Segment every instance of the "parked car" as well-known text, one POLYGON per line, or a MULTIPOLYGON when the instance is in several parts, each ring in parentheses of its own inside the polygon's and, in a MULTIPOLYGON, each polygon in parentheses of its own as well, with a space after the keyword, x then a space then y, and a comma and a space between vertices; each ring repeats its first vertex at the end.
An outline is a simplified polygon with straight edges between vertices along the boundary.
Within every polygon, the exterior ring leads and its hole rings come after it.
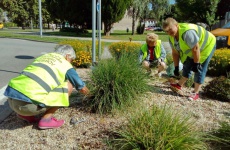
POLYGON ((164 30, 160 27, 154 27, 154 31, 162 31, 164 30))
POLYGON ((4 26, 3 23, 0 23, 0 29, 3 29, 4 26))
POLYGON ((223 26, 223 27, 212 30, 211 33, 216 36, 217 46, 217 48, 230 47, 230 21, 223 26))
POLYGON ((150 26, 144 28, 146 29, 144 30, 149 31, 154 31, 154 27, 150 26))

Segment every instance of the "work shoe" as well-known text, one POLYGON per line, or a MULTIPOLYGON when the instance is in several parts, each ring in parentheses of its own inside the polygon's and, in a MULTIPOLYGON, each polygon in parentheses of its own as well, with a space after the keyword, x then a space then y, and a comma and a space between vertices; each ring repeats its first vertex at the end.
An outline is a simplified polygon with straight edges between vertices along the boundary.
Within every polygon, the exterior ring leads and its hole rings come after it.
POLYGON ((38 122, 40 119, 40 118, 33 116, 24 116, 17 114, 17 117, 30 123, 38 122))
POLYGON ((184 95, 182 89, 182 88, 178 83, 174 84, 175 83, 170 83, 170 86, 171 90, 177 93, 182 96, 184 95))
POLYGON ((199 98, 199 94, 195 93, 193 93, 187 98, 190 100, 197 100, 199 98))
POLYGON ((45 119, 41 119, 39 122, 38 127, 41 129, 51 129, 61 127, 64 123, 66 121, 62 120, 57 120, 56 118, 52 117, 51 118, 45 119))

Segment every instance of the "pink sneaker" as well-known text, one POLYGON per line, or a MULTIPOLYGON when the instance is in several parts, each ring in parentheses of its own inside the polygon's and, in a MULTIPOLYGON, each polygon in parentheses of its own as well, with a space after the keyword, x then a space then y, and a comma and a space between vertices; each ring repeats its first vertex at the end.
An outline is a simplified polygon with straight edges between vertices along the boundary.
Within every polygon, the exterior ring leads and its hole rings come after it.
POLYGON ((170 86, 171 90, 177 93, 182 96, 184 95, 182 89, 182 88, 178 83, 174 84, 175 83, 170 83, 170 86))
POLYGON ((199 98, 199 94, 195 93, 193 93, 187 98, 190 100, 197 100, 199 98))
POLYGON ((64 123, 66 121, 62 120, 57 120, 56 118, 52 117, 48 119, 41 119, 39 122, 38 127, 41 129, 51 129, 61 127, 64 123))
POLYGON ((17 117, 30 123, 38 122, 40 119, 40 118, 33 116, 24 116, 17 114, 17 117))

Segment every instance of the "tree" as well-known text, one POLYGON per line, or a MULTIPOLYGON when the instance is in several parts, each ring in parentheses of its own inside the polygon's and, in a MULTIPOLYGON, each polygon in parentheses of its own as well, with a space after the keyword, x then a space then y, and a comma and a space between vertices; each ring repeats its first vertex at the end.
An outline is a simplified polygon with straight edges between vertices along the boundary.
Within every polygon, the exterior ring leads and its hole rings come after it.
POLYGON ((204 1, 198 0, 176 0, 176 10, 178 13, 176 14, 179 14, 177 19, 179 20, 177 21, 194 22, 192 23, 202 22, 207 24, 210 26, 214 24, 216 22, 217 18, 215 14, 217 9, 217 5, 219 2, 219 0, 202 0, 204 1))
POLYGON ((0 22, 1 24, 4 20, 4 17, 3 19, 4 15, 3 17, 3 11, 0 7, 0 22))
POLYGON ((123 18, 125 13, 127 9, 130 5, 131 0, 103 0, 103 4, 101 9, 102 17, 102 21, 104 24, 104 34, 107 36, 109 36, 114 23, 119 21, 123 18))
POLYGON ((158 21, 160 21, 163 16, 170 11, 170 7, 169 2, 168 0, 151 0, 152 8, 151 14, 150 14, 152 18, 153 18, 158 21))
POLYGON ((211 26, 216 23, 218 22, 219 18, 215 15, 217 10, 217 6, 219 2, 219 0, 210 0, 211 3, 212 4, 210 5, 214 7, 209 7, 209 10, 206 11, 206 17, 207 23, 209 26, 209 30, 213 29, 211 27, 211 26))
POLYGON ((132 35, 134 35, 135 27, 135 23, 139 18, 140 22, 144 21, 147 16, 147 15, 150 11, 150 9, 148 7, 149 3, 150 5, 150 0, 132 0, 130 4, 130 9, 128 11, 128 15, 131 16, 132 16, 132 35))
POLYGON ((46 0, 47 9, 49 12, 51 16, 51 18, 55 19, 59 19, 63 22, 67 22, 71 25, 75 25, 82 26, 86 24, 91 25, 92 19, 92 0, 64 0, 66 1, 60 0, 46 0))
MULTIPOLYGON (((22 26, 23 29, 25 26, 29 26, 29 25, 32 21, 36 21, 37 24, 38 22, 38 13, 39 15, 38 6, 38 0, 1 0, 0 3, 0 7, 7 11, 8 13, 8 17, 15 23, 19 26, 22 26)), ((47 14, 46 7, 45 9, 44 5, 42 11, 43 15, 42 17, 44 21, 49 19, 49 14, 47 14)), ((44 4, 44 1, 46 0, 42 0, 43 5, 44 4)))

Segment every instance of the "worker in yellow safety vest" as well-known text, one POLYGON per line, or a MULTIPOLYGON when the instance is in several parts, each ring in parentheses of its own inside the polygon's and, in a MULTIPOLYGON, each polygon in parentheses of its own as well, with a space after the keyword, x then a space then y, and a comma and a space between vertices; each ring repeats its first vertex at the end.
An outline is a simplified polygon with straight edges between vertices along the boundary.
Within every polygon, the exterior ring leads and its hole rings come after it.
POLYGON ((175 68, 174 75, 179 76, 179 62, 180 60, 183 64, 182 78, 180 79, 178 83, 171 83, 170 85, 171 89, 181 95, 185 95, 182 90, 182 87, 187 80, 192 76, 192 72, 194 72, 194 81, 195 85, 194 90, 188 98, 190 100, 197 100, 199 97, 199 92, 204 81, 207 71, 209 62, 213 55, 216 48, 216 39, 213 34, 202 27, 195 24, 187 23, 178 23, 174 18, 168 18, 163 21, 163 28, 165 32, 169 35, 169 42, 171 46, 172 50, 172 54, 175 68))
POLYGON ((13 111, 15 111, 18 117, 25 120, 29 122, 38 122, 38 127, 41 129, 58 128, 64 124, 64 120, 58 120, 52 116, 59 107, 65 107, 69 106, 69 96, 72 92, 74 86, 78 90, 83 94, 87 95, 89 91, 85 84, 78 75, 76 71, 70 63, 76 58, 75 50, 69 45, 57 45, 54 52, 45 54, 35 59, 32 64, 29 65, 22 71, 20 75, 10 80, 8 85, 4 93, 5 96, 8 97, 8 102, 13 111), (37 117, 42 114, 41 118, 37 117))

